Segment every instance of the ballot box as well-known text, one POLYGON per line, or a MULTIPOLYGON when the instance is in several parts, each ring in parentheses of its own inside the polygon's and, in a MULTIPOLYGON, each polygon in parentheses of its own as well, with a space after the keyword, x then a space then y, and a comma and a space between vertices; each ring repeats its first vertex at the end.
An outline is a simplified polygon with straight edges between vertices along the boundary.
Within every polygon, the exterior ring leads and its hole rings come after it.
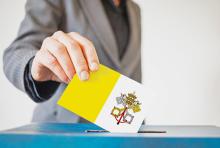
POLYGON ((143 125, 138 133, 110 133, 104 130, 93 124, 75 124, 53 123, 36 123, 0 132, 0 148, 54 148, 58 147, 67 148, 108 148, 112 147, 123 148, 166 148, 192 148, 190 147, 199 148, 220 148, 220 128, 215 126, 151 126, 143 125))

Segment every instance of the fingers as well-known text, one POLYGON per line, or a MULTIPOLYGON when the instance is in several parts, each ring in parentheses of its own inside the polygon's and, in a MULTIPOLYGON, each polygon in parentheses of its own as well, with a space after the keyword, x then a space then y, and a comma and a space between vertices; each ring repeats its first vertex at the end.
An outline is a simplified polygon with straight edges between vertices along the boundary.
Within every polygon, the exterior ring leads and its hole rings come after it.
POLYGON ((76 40, 73 39, 69 36, 61 31, 57 31, 52 37, 56 39, 58 41, 65 45, 66 48, 68 52, 73 64, 78 75, 81 80, 87 80, 89 77, 89 67, 87 66, 87 62, 84 56, 79 44, 78 44, 76 40))
POLYGON ((91 41, 90 41, 77 33, 71 32, 73 33, 66 34, 61 31, 57 31, 52 36, 45 39, 40 50, 35 57, 33 61, 32 68, 33 74, 36 80, 40 81, 51 80, 62 82, 69 83, 73 77, 76 72, 81 80, 87 80, 89 77, 89 71, 94 71, 98 70, 99 66, 99 60, 94 46, 91 41))
POLYGON ((44 40, 46 45, 45 46, 50 53, 56 58, 58 62, 61 66, 67 76, 69 80, 70 81, 73 77, 75 73, 75 71, 74 67, 67 50, 65 46, 61 43, 54 39, 50 37, 49 37, 44 40))
POLYGON ((78 42, 81 48, 84 53, 84 55, 86 59, 90 70, 93 71, 97 71, 99 67, 99 60, 94 46, 91 41, 90 41, 84 37, 77 33, 73 32, 72 32, 68 34, 70 37, 78 42))
POLYGON ((55 80, 59 81, 61 80, 62 82, 69 83, 70 80, 69 79, 65 73, 61 66, 57 60, 56 57, 53 56, 48 50, 44 49, 42 50, 37 54, 41 54, 40 55, 36 57, 41 58, 38 60, 42 63, 39 63, 43 65, 46 67, 51 71, 52 71, 54 75, 57 75, 55 76, 51 75, 51 80, 55 80))

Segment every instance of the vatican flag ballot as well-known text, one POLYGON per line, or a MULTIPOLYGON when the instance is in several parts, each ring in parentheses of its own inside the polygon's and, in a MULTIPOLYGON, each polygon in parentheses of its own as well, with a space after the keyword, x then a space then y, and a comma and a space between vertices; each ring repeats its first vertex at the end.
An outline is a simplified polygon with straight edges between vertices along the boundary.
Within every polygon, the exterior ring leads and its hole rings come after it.
POLYGON ((66 109, 107 130, 111 132, 119 132, 134 133, 138 131, 146 115, 146 103, 147 98, 143 96, 145 94, 141 84, 105 66, 101 65, 97 72, 91 72, 90 77, 88 81, 80 81, 76 75, 69 84, 58 102, 58 104, 66 109))

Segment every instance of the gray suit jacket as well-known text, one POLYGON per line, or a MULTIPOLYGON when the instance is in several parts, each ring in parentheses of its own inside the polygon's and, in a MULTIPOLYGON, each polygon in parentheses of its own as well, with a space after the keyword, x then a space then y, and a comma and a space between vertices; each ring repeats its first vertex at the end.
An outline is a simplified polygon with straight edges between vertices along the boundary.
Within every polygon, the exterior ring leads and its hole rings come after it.
MULTIPOLYGON (((140 10, 135 3, 130 0, 127 1, 127 6, 130 29, 130 40, 125 54, 122 60, 120 60, 116 42, 113 32, 100 0, 28 0, 26 4, 26 15, 20 27, 17 38, 13 42, 6 50, 4 54, 4 71, 9 81, 15 85, 19 89, 25 92, 24 79, 24 71, 28 62, 36 53, 40 49, 42 42, 46 37, 51 35, 58 30, 61 30, 65 32, 78 32, 92 41, 95 46, 101 63, 137 81, 141 82, 141 53, 140 49, 141 41, 140 10)), ((52 98, 45 102, 38 105, 34 112, 33 121, 38 122, 79 122, 80 118, 77 116, 58 106, 56 103, 66 86, 65 84, 61 84, 52 98)))

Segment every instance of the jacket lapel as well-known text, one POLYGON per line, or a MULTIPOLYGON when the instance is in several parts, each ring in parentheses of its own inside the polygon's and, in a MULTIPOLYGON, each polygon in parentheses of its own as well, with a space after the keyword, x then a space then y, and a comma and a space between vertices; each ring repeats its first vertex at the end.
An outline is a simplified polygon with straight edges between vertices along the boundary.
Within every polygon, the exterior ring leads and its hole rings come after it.
POLYGON ((80 0, 80 2, 82 6, 82 8, 85 13, 92 28, 94 29, 95 33, 102 44, 104 48, 104 49, 108 54, 117 67, 120 67, 119 54, 118 56, 117 44, 111 26, 104 9, 102 4, 100 0, 80 0))
POLYGON ((141 32, 140 16, 133 3, 131 0, 127 0, 127 10, 129 23, 130 31, 130 35, 129 42, 127 47, 126 52, 121 61, 121 65, 122 73, 126 75, 130 75, 133 71, 137 65, 140 61, 141 57, 141 52, 140 48, 141 42, 141 32))

